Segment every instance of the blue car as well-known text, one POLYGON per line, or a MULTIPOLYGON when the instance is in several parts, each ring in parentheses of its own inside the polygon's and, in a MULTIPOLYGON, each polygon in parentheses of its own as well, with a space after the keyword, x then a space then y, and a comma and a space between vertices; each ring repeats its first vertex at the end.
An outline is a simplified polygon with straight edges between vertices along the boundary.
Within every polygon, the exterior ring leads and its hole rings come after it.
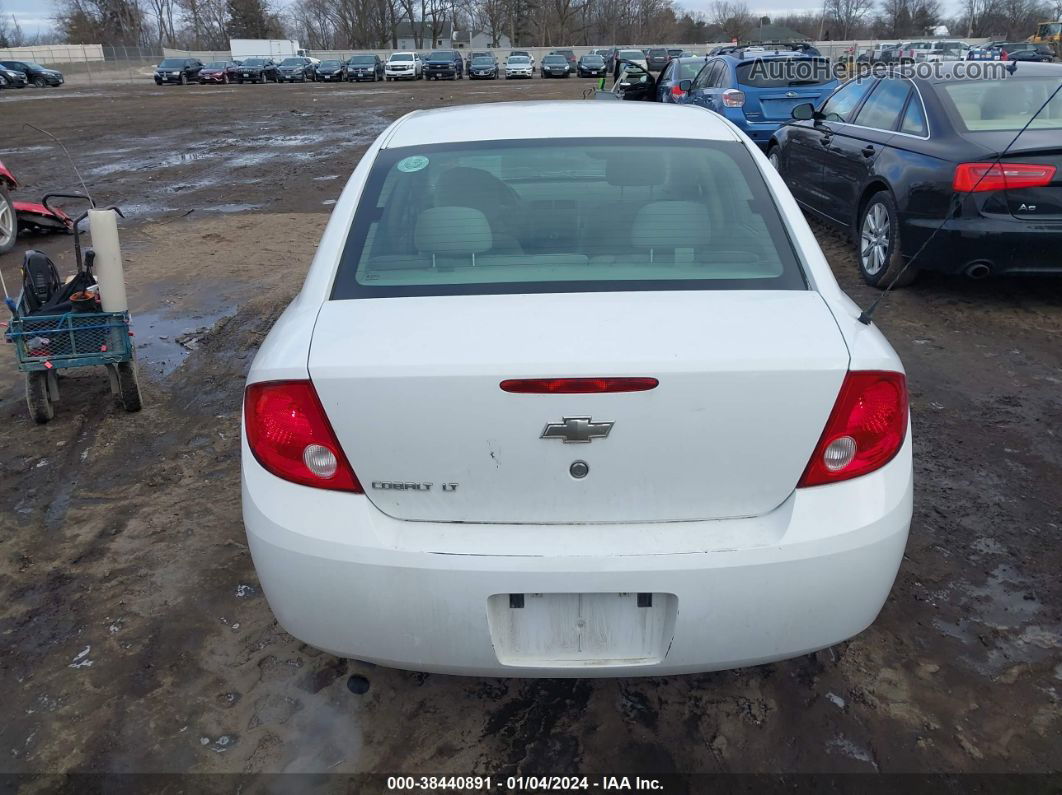
POLYGON ((718 113, 733 122, 758 145, 765 149, 776 129, 789 120, 792 107, 806 103, 816 104, 840 85, 827 59, 799 54, 789 50, 769 51, 747 51, 709 58, 693 81, 682 80, 678 84, 681 94, 675 97, 680 104, 694 104, 718 113))
POLYGON ((706 61, 705 57, 694 57, 675 57, 670 60, 661 73, 657 83, 657 101, 664 103, 679 103, 685 94, 679 85, 680 81, 694 79, 706 61))

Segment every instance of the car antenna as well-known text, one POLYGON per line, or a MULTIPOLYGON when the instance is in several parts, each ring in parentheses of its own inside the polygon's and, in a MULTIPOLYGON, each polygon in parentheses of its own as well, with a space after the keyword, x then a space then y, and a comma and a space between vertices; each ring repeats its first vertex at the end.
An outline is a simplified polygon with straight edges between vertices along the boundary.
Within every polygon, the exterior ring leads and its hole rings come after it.
POLYGON ((89 199, 91 205, 95 207, 95 203, 72 157, 66 147, 61 140, 49 132, 27 122, 23 122, 23 127, 28 127, 48 137, 60 146, 71 165, 80 183, 85 196, 89 199))
MULTIPOLYGON (((950 217, 950 211, 946 216, 892 280, 867 309, 863 310, 858 318, 859 322, 868 326, 872 320, 874 312, 882 300, 886 297, 903 274, 915 261, 926 247, 941 230, 950 217)), ((1036 118, 1062 90, 1062 80, 1056 88, 1007 145, 995 158, 993 166, 998 166, 1003 158, 1036 118)), ((992 169, 987 169, 967 191, 958 197, 958 205, 975 190, 992 169)), ((1006 68, 1011 75, 1015 73, 1017 66, 1013 60, 1006 68)))

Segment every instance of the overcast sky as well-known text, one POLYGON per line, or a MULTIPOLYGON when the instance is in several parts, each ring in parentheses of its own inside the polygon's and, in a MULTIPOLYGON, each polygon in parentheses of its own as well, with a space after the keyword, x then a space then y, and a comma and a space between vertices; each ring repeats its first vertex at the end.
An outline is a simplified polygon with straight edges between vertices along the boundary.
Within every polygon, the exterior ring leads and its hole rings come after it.
MULTIPOLYGON (((6 14, 13 14, 26 33, 31 34, 51 27, 51 17, 53 6, 50 0, 0 0, 0 6, 6 14)), ((804 9, 817 9, 822 6, 799 3, 795 8, 791 0, 749 0, 749 6, 758 15, 768 15, 794 12, 799 13, 804 9)), ((706 10, 711 4, 711 0, 677 0, 680 5, 690 10, 706 10)), ((946 1, 943 5, 947 16, 951 3, 946 1)), ((278 5, 287 5, 291 0, 279 0, 278 5)))

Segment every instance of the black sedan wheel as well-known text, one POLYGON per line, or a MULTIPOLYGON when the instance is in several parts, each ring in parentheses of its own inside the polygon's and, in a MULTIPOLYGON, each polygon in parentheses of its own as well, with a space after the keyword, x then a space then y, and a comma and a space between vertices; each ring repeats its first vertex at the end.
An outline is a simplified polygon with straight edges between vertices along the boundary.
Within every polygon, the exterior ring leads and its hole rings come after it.
POLYGON ((858 265, 862 277, 868 285, 884 287, 891 286, 900 287, 913 283, 918 273, 917 267, 904 267, 900 244, 897 207, 890 193, 882 190, 871 198, 864 209, 860 223, 857 247, 858 265))
POLYGON ((178 81, 178 85, 182 85, 181 86, 185 85, 186 81, 184 74, 183 73, 179 76, 178 81))
POLYGON ((43 88, 47 86, 46 80, 42 77, 38 76, 34 77, 32 81, 34 86, 39 88, 43 88))

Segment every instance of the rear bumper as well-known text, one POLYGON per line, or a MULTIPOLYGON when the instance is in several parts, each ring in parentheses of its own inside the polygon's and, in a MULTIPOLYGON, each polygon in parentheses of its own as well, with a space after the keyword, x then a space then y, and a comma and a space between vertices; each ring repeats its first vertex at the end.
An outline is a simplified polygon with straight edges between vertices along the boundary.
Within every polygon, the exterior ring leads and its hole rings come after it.
MULTIPOLYGON (((919 256, 918 268, 960 275, 973 263, 989 264, 992 275, 1031 273, 1054 274, 1062 273, 1062 224, 1036 224, 1016 219, 996 219, 980 215, 975 218, 949 219, 919 256)), ((940 219, 909 217, 903 219, 902 237, 907 257, 915 253, 940 224, 940 219)))
POLYGON ((753 665, 800 655, 847 639, 872 624, 890 591, 904 551, 912 510, 911 440, 909 436, 900 454, 883 469, 853 481, 797 491, 770 514, 750 519, 631 525, 488 525, 396 521, 377 510, 366 497, 309 489, 274 478, 243 448, 243 513, 251 554, 266 596, 279 622, 296 638, 336 655, 400 668, 455 674, 501 676, 629 676, 691 673, 753 665), (675 609, 658 659, 503 664, 497 621, 488 621, 488 599, 499 594, 613 594, 630 592, 664 594, 675 609))

